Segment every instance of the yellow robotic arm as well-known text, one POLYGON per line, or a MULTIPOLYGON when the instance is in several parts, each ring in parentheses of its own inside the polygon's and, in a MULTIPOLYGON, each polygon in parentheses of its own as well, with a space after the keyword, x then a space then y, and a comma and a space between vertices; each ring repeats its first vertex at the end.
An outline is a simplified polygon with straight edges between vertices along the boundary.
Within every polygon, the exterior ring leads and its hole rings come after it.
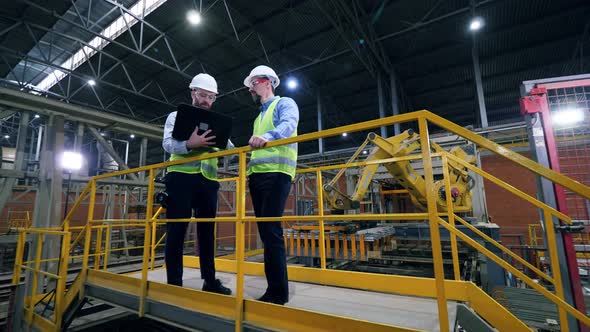
MULTIPOLYGON (((423 177, 413 169, 409 159, 402 159, 420 148, 419 135, 410 129, 398 135, 386 139, 374 133, 370 133, 367 139, 347 164, 351 163, 369 141, 376 147, 371 152, 366 161, 379 161, 394 158, 403 158, 392 162, 387 162, 382 164, 397 182, 409 192, 412 201, 420 210, 427 211, 426 196, 426 185, 423 177)), ((336 189, 335 185, 340 177, 344 173, 344 169, 340 171, 334 179, 325 185, 323 189, 328 202, 333 210, 347 210, 359 208, 360 202, 364 196, 380 164, 375 163, 365 166, 354 193, 350 197, 336 189)), ((468 170, 456 163, 448 162, 451 186, 451 195, 455 212, 471 212, 471 189, 473 185, 473 179, 468 175, 468 170)), ((443 179, 435 182, 435 186, 437 193, 437 206, 440 211, 447 211, 445 187, 443 179)), ((475 157, 466 153, 462 148, 455 147, 448 152, 472 164, 475 164, 475 157)), ((434 152, 447 153, 444 149, 432 141, 431 146, 434 152)))

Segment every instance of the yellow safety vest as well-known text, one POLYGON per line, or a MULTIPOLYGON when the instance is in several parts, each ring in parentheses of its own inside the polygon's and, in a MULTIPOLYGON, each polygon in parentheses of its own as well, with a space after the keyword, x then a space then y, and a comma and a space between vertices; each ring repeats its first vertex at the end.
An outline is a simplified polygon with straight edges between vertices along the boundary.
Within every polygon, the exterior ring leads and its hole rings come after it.
MULTIPOLYGON (((208 179, 213 181, 217 181, 218 162, 218 158, 212 158, 208 159, 190 162, 182 164, 170 166, 167 168, 168 172, 179 172, 189 174, 197 174, 202 173, 204 177, 208 179)), ((201 151, 191 151, 186 154, 171 154, 170 161, 174 161, 188 158, 200 155, 206 154, 209 152, 201 151)), ((216 148, 212 148, 216 151, 220 150, 216 148)))
MULTIPOLYGON (((253 150, 250 161, 248 165, 247 172, 248 176, 254 173, 262 173, 279 172, 289 175, 293 179, 295 175, 298 155, 297 148, 297 143, 268 148, 253 150)), ((259 114, 254 123, 253 135, 261 136, 267 132, 275 129, 273 122, 273 116, 277 105, 281 98, 278 98, 270 104, 263 117, 259 114)), ((290 137, 298 136, 296 129, 290 137)))

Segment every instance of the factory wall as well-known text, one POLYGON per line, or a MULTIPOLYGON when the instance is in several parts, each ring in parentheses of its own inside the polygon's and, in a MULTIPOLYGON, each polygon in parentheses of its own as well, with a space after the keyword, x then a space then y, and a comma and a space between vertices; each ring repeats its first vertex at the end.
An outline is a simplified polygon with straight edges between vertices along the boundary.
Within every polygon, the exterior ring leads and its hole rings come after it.
MULTIPOLYGON (((519 244, 519 235, 523 236, 521 240, 528 244, 528 224, 539 224, 539 214, 537 208, 504 189, 489 181, 485 180, 484 183, 485 194, 487 199, 487 207, 489 216, 492 222, 498 224, 501 228, 501 238, 505 245, 519 244)), ((481 156, 482 169, 517 188, 531 196, 536 197, 537 191, 535 176, 529 171, 513 163, 502 157, 495 155, 481 156)), ((531 158, 531 154, 527 152, 521 154, 528 158, 531 158)))

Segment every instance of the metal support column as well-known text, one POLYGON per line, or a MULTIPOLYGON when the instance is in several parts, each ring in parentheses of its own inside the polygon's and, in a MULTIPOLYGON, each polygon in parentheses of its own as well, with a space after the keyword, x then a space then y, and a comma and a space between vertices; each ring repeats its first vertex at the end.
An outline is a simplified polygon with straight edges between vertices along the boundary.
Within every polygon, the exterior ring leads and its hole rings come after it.
MULTIPOLYGON (((110 156, 118 163, 121 168, 125 170, 129 168, 126 163, 116 152, 111 145, 109 145, 106 141, 100 134, 97 129, 92 127, 88 127, 90 132, 110 156)), ((133 180, 140 180, 135 173, 128 173, 127 175, 133 180)))
POLYGON ((472 60, 474 71, 474 77, 476 93, 478 105, 479 116, 481 128, 485 128, 488 127, 487 111, 486 109, 483 88, 482 82, 481 71, 479 61, 478 49, 476 36, 472 34, 472 60))
POLYGON ((63 167, 61 160, 63 155, 64 133, 64 117, 56 115, 49 118, 49 122, 46 129, 41 155, 39 175, 39 188, 36 197, 34 219, 33 223, 34 227, 44 227, 59 226, 61 222, 60 218, 61 212, 62 191, 63 179, 63 167))
POLYGON ((80 122, 77 125, 77 130, 74 143, 74 152, 79 153, 81 152, 81 148, 83 144, 84 126, 84 124, 80 122))
MULTIPOLYGON (((39 174, 39 183, 37 193, 35 199, 35 205, 33 221, 33 226, 41 228, 54 227, 60 226, 61 222, 63 185, 63 169, 62 160, 64 149, 64 117, 60 115, 55 115, 50 117, 46 128, 41 155, 39 174)), ((59 257, 60 253, 60 242, 55 239, 47 239, 43 244, 43 257, 59 257)), ((45 263, 46 267, 42 269, 52 273, 57 273, 58 262, 53 261, 45 263)), ((39 287, 44 287, 46 283, 38 283, 39 287)), ((50 284, 48 287, 53 288, 50 284)), ((55 282, 50 280, 52 284, 55 282)))
MULTIPOLYGON (((317 92, 317 113, 318 127, 318 131, 322 131, 323 129, 322 105, 321 98, 321 94, 319 90, 317 92)), ((319 146, 319 152, 320 156, 322 156, 324 152, 324 145, 323 138, 319 138, 318 142, 319 146)))
MULTIPOLYGON (((32 170, 30 166, 34 159, 34 155, 35 141, 37 134, 36 130, 33 127, 30 131, 28 152, 26 160, 28 162, 23 165, 26 172, 27 171, 32 170)), ((27 186, 31 183, 27 182, 27 186)), ((31 179, 27 179, 28 182, 31 179)))
MULTIPOLYGON (((40 158, 41 146, 43 139, 43 134, 45 126, 44 125, 40 125, 38 129, 37 136, 36 145, 35 156, 34 160, 38 162, 39 162, 40 158)), ((37 168, 39 167, 37 164, 37 168)))
MULTIPOLYGON (((140 149, 139 162, 139 166, 141 167, 146 165, 147 156, 148 140, 146 137, 143 137, 141 141, 140 149)), ((143 173, 139 176, 143 179, 145 176, 145 174, 143 173)))
MULTIPOLYGON (((145 166, 147 161, 147 159, 148 139, 144 136, 141 141, 140 147, 139 160, 139 167, 145 166)), ((143 172, 139 172, 139 177, 141 180, 145 180, 146 171, 143 172)), ((139 194, 140 200, 142 199, 142 195, 143 191, 140 187, 139 194)))
MULTIPOLYGON (((16 149, 14 167, 14 171, 22 171, 23 169, 25 152, 25 148, 27 137, 28 121, 29 123, 30 113, 28 112, 22 112, 21 115, 17 137, 16 149)), ((17 178, 10 178, 6 177, 8 178, 0 179, 3 188, 0 192, 0 214, 12 194, 13 187, 17 182, 17 178)))
MULTIPOLYGON (((398 93, 396 77, 396 75, 393 69, 390 72, 390 79, 391 97, 391 101, 392 113, 394 116, 400 114, 400 109, 398 93)), ((397 124, 394 124, 394 135, 399 135, 401 132, 399 123, 395 123, 397 124)))
MULTIPOLYGON (((384 119, 385 115, 385 99, 383 85, 382 75, 380 71, 377 74, 378 99, 379 113, 379 117, 384 119)), ((381 134, 381 136, 385 138, 388 137, 387 132, 387 128, 384 126, 380 128, 381 134)))

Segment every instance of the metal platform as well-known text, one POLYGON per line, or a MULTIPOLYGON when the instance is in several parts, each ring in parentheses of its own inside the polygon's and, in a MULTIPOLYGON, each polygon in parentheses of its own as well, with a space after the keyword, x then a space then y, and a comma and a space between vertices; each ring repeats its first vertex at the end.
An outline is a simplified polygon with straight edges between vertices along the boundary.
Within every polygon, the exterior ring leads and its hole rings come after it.
MULTIPOLYGON (((436 299, 413 297, 366 291, 291 281, 289 285, 290 293, 286 307, 295 308, 358 319, 383 324, 397 326, 426 331, 440 331, 436 299)), ((266 288, 266 281, 264 277, 254 276, 245 276, 244 299, 255 299, 263 295, 266 288)), ((183 287, 200 290, 203 284, 199 269, 184 268, 183 287)), ((217 276, 235 295, 236 275, 232 273, 217 272, 217 276)), ((166 272, 163 268, 149 272, 148 277, 149 281, 166 283, 166 272)), ((449 329, 453 331, 455 323, 457 306, 456 301, 448 301, 449 323, 449 329)), ((130 276, 141 278, 141 272, 130 276)))
MULTIPOLYGON (((527 327, 471 282, 444 280, 444 287, 447 295, 445 325, 441 326, 437 298, 437 287, 434 279, 375 274, 327 269, 319 269, 288 265, 290 289, 289 302, 284 306, 271 304, 254 300, 263 294, 266 287, 263 263, 243 262, 240 268, 234 260, 216 259, 217 277, 235 293, 229 296, 200 291, 202 285, 197 256, 184 256, 184 287, 165 284, 165 269, 145 270, 145 279, 140 272, 122 275, 94 269, 82 272, 68 290, 64 300, 64 318, 74 317, 81 298, 94 298, 147 318, 158 320, 172 326, 201 331, 341 331, 394 331, 399 332, 438 331, 448 323, 448 330, 455 330, 455 326, 469 327, 469 331, 495 331, 491 326, 496 326, 498 330, 529 331, 527 327), (242 269, 244 283, 235 272, 238 268, 242 269), (244 288, 235 289, 241 284, 244 288)), ((25 309, 31 321, 46 331, 52 331, 49 321, 36 315, 32 315, 25 309)))

